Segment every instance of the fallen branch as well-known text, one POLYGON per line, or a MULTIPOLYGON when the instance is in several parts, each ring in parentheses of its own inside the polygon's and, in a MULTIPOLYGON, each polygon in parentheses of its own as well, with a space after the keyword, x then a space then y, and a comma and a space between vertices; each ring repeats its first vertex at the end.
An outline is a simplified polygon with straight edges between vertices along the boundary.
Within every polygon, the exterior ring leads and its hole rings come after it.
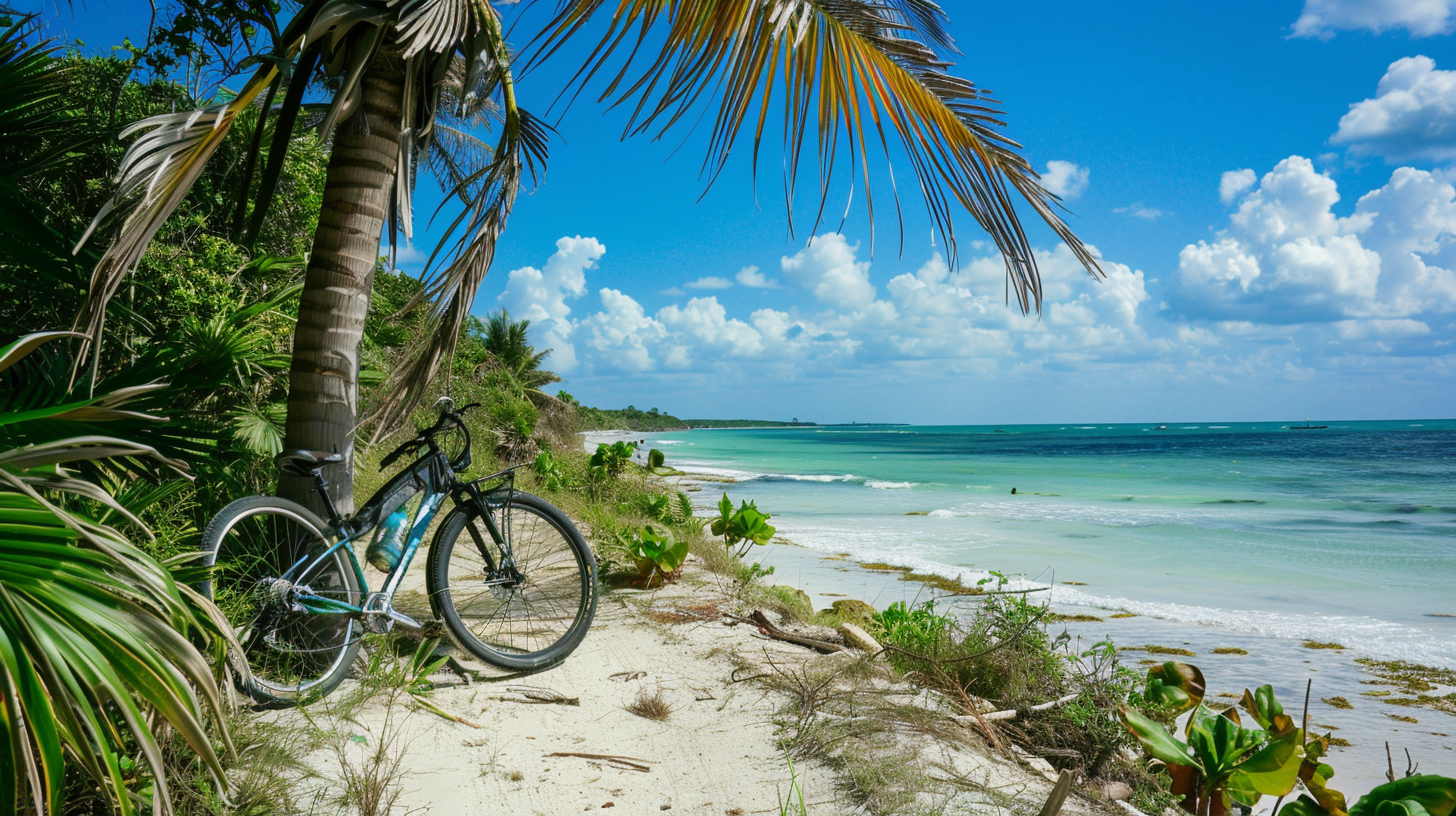
POLYGON ((845 646, 813 638, 797 635, 784 631, 773 624, 761 610, 755 610, 750 617, 750 621, 759 628, 761 632, 771 638, 804 646, 826 653, 840 652, 845 651, 845 646))
POLYGON ((616 767, 643 772, 650 772, 650 767, 645 760, 622 756, 573 752, 555 752, 545 755, 549 757, 574 757, 605 762, 616 767))
MULTIPOLYGON (((951 718, 959 722, 992 721, 1012 720, 1016 719, 1020 712, 1017 708, 980 714, 962 715, 951 715, 951 718)), ((1029 712, 1039 712, 1048 710, 1068 703, 1080 696, 1080 692, 1076 692, 1057 699, 1032 706, 1025 710, 1029 712)))
POLYGON ((567 697, 553 690, 535 687, 517 686, 507 688, 507 691, 521 695, 521 698, 501 697, 493 698, 503 701, 533 704, 555 704, 579 706, 580 702, 579 698, 567 697))
POLYGON ((426 699, 421 695, 411 695, 412 699, 423 708, 445 719, 477 729, 483 729, 483 726, 448 712, 426 699))
POLYGON ((958 593, 940 596, 937 600, 946 598, 967 597, 977 597, 999 595, 1009 595, 1028 594, 1038 592, 1050 591, 1052 586, 1018 590, 995 590, 958 593))

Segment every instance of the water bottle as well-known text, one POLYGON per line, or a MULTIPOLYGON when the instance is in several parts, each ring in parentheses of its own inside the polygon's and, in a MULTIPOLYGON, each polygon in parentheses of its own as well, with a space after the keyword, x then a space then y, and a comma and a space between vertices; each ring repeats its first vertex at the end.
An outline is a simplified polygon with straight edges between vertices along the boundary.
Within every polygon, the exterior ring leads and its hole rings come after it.
POLYGON ((388 573, 398 565, 402 555, 402 535, 408 517, 403 508, 393 513, 386 519, 381 533, 371 544, 366 553, 366 560, 378 571, 388 573))

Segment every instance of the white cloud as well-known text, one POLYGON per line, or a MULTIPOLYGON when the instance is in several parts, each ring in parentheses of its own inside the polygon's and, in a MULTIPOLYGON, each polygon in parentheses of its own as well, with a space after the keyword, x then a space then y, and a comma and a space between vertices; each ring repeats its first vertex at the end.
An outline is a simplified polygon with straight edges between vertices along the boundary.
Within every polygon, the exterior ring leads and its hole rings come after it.
POLYGON ((820 302, 833 306, 854 309, 869 305, 876 298, 876 289, 869 279, 869 262, 856 262, 857 244, 852 246, 837 232, 814 237, 809 246, 792 256, 781 258, 781 267, 786 277, 792 282, 811 291, 820 302))
POLYGON ((1294 36, 1329 39, 1336 30, 1368 30, 1377 33, 1395 29, 1407 29, 1413 36, 1420 37, 1451 33, 1456 26, 1456 0, 1306 0, 1300 16, 1294 24, 1294 36))
POLYGON ((557 250, 541 270, 529 266, 510 271, 505 291, 499 297, 500 304, 511 312, 515 319, 530 319, 533 345, 553 350, 548 360, 550 367, 559 372, 569 372, 576 367, 577 361, 569 339, 572 331, 570 308, 565 301, 581 297, 585 292, 585 271, 593 267, 607 250, 595 237, 563 237, 556 242, 557 250))
POLYGON ((1078 197, 1087 189, 1090 173, 1089 169, 1068 161, 1052 160, 1047 163, 1047 170, 1040 175, 1043 186, 1050 192, 1064 200, 1070 200, 1078 197))
POLYGON ((657 319, 669 330, 678 332, 695 341, 695 345, 715 348, 733 356, 750 356, 759 352, 764 348, 759 332, 743 321, 727 318, 725 308, 713 297, 702 298, 694 298, 684 307, 671 305, 657 312, 657 319))
POLYGON ((1248 168, 1224 172, 1220 180, 1219 193, 1220 201, 1226 205, 1232 204, 1242 192, 1253 186, 1257 180, 1257 176, 1253 170, 1248 168))
POLYGON ((1330 138, 1333 143, 1350 145, 1352 152, 1361 155, 1378 155, 1391 162, 1417 160, 1446 161, 1456 159, 1456 70, 1437 70, 1435 61, 1426 56, 1405 57, 1391 64, 1378 84, 1376 96, 1352 105, 1340 121, 1338 131, 1330 138))
POLYGON ((776 289, 781 287, 778 281, 767 279, 757 266, 750 266, 742 268, 734 277, 740 285, 751 288, 765 288, 776 289))
POLYGON ((1456 189, 1442 176, 1413 168, 1398 168, 1385 186, 1360 198, 1351 217, 1339 218, 1332 209, 1340 199, 1335 180, 1316 171, 1311 160, 1295 155, 1279 163, 1243 200, 1218 238, 1184 247, 1170 300, 1173 312, 1190 317, 1219 320, 1248 320, 1263 324, 1331 323, 1353 319, 1389 320, 1456 311, 1456 189))
POLYGON ((399 247, 395 249, 392 269, 397 272, 402 270, 412 272, 419 272, 424 266, 428 258, 427 254, 408 243, 403 247, 399 247))
POLYGON ((594 352, 596 356, 612 360, 615 367, 629 371, 643 372, 657 368, 654 353, 667 333, 662 323, 646 315, 642 306, 634 299, 618 290, 603 287, 598 293, 604 310, 583 320, 574 332, 583 339, 587 351, 594 352))
POLYGON ((1114 213, 1127 215, 1147 220, 1155 220, 1169 214, 1161 210, 1145 206, 1140 203, 1136 203, 1126 207, 1115 208, 1114 213))
POLYGON ((709 276, 700 278, 694 281, 684 284, 684 288, 691 289, 727 289, 733 286, 733 282, 723 277, 713 276, 709 276))

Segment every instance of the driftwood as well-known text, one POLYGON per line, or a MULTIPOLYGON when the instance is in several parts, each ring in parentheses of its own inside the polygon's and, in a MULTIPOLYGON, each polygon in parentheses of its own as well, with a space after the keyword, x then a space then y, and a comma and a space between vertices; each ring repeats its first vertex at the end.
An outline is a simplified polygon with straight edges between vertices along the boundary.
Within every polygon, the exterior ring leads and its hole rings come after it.
POLYGON ((780 629, 768 619, 766 615, 760 610, 755 610, 747 620, 757 626, 761 632, 771 638, 815 649, 824 653, 832 653, 846 651, 843 645, 808 637, 793 634, 780 629))
MULTIPOLYGON (((952 715, 952 719, 961 722, 996 721, 1016 719, 1020 712, 1016 708, 982 714, 958 715, 952 715)), ((1031 712, 1042 712, 1063 705, 1077 698, 1080 693, 1073 693, 1060 698, 1029 707, 1026 711, 1031 712)))
POLYGON ((650 772, 650 767, 645 760, 622 756, 613 755, 571 752, 555 752, 545 755, 549 757, 573 757, 599 761, 609 764, 615 767, 643 772, 650 772))
POLYGON ((1039 592, 1049 591, 1053 588, 1051 586, 1019 590, 999 590, 979 591, 963 593, 955 593, 938 597, 942 598, 977 597, 1000 595, 1021 595, 1039 592))
POLYGON ((520 695, 520 697, 498 697, 492 698, 501 701, 534 704, 556 704, 576 706, 580 705, 579 698, 568 697, 550 689, 526 686, 508 687, 507 691, 520 695))
POLYGON ((1061 809, 1070 791, 1073 781, 1072 774, 1066 769, 1062 770, 1052 791, 1039 813, 1038 816, 1056 816, 1061 809))

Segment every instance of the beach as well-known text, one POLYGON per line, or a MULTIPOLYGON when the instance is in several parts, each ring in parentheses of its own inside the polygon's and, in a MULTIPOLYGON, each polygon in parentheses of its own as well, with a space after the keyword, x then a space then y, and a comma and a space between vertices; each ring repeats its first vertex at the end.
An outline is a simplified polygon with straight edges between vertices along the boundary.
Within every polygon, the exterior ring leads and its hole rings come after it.
MULTIPOLYGON (((1370 661, 1400 661, 1443 669, 1456 668, 1456 618, 1445 617, 1456 585, 1451 460, 1446 457, 1456 422, 1352 423, 1325 438, 1297 437, 1277 424, 1174 427, 1171 438, 1149 426, 932 430, 933 440, 901 440, 925 429, 809 429, 631 434, 666 452, 669 464, 683 470, 696 505, 707 510, 723 492, 773 513, 780 539, 755 555, 776 570, 773 580, 804 588, 819 609, 844 596, 877 605, 929 599, 934 592, 896 572, 863 569, 859 563, 884 563, 974 583, 997 569, 1017 588, 1037 588, 1056 614, 1097 618, 1054 624, 1084 646, 1111 637, 1129 666, 1168 657, 1137 650, 1150 645, 1194 653, 1174 658, 1200 665, 1208 677, 1211 700, 1270 682, 1288 709, 1301 710, 1309 679, 1311 729, 1350 742, 1333 753, 1342 791, 1356 795, 1384 781, 1387 740, 1400 773, 1407 748, 1426 772, 1450 772, 1456 764, 1456 717, 1442 711, 1390 703, 1410 699, 1370 661), (947 437, 961 452, 946 456, 947 437), (1347 709, 1323 701, 1348 700, 1347 709)), ((1441 675, 1425 695, 1439 698, 1456 692, 1441 675)))

